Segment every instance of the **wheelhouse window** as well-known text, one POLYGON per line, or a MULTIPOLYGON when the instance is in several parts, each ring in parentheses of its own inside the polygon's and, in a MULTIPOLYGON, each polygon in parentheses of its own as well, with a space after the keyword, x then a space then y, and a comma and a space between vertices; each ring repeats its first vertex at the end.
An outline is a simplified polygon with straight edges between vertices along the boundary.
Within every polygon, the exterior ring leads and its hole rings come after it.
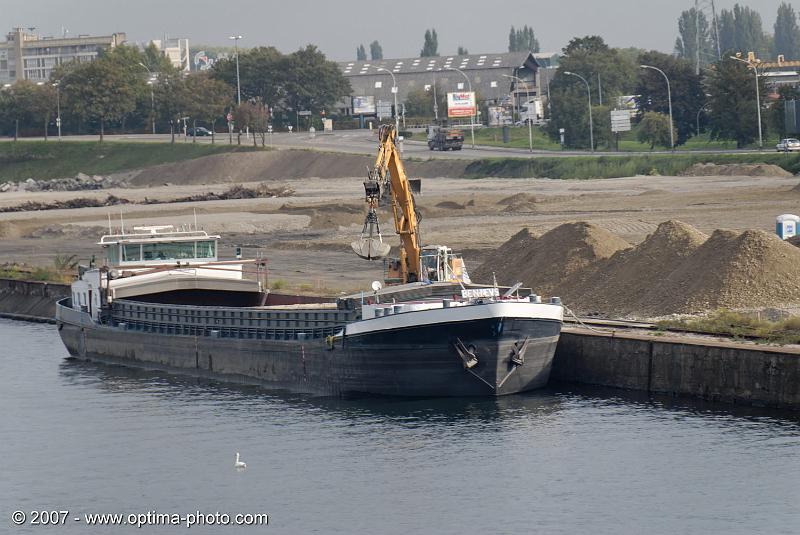
POLYGON ((123 261, 128 262, 136 262, 141 261, 141 248, 140 244, 127 244, 123 246, 123 261))
POLYGON ((195 257, 194 242, 175 242, 171 243, 155 243, 143 244, 143 259, 146 261, 161 260, 178 260, 191 259, 195 257))
POLYGON ((216 258, 215 243, 213 240, 208 240, 206 241, 199 241, 196 243, 197 247, 197 258, 216 258))
POLYGON ((107 252, 106 250, 108 264, 115 265, 119 264, 119 245, 114 244, 107 247, 107 252))

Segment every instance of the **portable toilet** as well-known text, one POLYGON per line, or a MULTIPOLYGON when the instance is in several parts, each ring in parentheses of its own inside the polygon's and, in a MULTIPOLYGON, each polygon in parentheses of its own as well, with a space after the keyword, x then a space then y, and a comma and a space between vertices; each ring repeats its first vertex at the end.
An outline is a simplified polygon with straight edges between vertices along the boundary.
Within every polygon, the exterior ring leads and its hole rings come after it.
POLYGON ((794 236, 798 233, 798 227, 800 224, 800 217, 792 214, 783 214, 776 217, 776 233, 781 239, 785 240, 794 236))

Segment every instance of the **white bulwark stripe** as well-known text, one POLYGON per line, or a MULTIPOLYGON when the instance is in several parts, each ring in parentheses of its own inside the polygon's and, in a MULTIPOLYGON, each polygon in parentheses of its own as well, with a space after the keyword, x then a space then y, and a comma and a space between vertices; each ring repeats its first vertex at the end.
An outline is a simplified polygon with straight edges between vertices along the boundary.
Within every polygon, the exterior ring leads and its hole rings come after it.
POLYGON ((507 303, 497 302, 492 303, 404 312, 358 321, 347 325, 345 331, 348 336, 388 330, 408 328, 434 324, 452 323, 495 318, 530 319, 536 319, 563 322, 563 309, 561 305, 520 302, 513 302, 507 303))

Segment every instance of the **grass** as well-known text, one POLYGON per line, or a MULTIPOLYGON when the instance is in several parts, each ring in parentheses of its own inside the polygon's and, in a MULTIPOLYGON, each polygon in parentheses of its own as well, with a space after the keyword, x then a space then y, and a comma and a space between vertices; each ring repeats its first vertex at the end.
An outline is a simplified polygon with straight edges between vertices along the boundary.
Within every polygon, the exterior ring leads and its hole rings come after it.
POLYGON ((706 317, 697 319, 666 320, 658 322, 658 327, 662 329, 675 329, 696 332, 731 336, 735 338, 754 338, 760 341, 781 344, 800 344, 800 317, 792 317, 778 321, 763 320, 754 316, 722 309, 717 311, 706 317))
POLYGON ((512 178, 531 178, 576 179, 626 177, 638 175, 660 175, 671 176, 678 175, 696 163, 732 164, 763 163, 777 165, 794 174, 800 172, 800 154, 774 153, 725 154, 693 154, 689 153, 671 154, 551 157, 517 158, 488 158, 470 162, 465 171, 465 178, 503 177, 512 178))
MULTIPOLYGON (((525 149, 529 148, 529 134, 527 126, 509 127, 509 143, 502 143, 502 127, 481 128, 475 131, 475 138, 476 144, 482 145, 525 149)), ((686 152, 708 150, 732 150, 737 148, 735 141, 725 140, 711 140, 707 133, 702 133, 698 136, 691 137, 685 144, 676 147, 676 152, 686 152)), ((649 144, 641 143, 636 139, 636 130, 620 134, 619 152, 651 152, 649 144)), ((561 150, 560 144, 554 141, 539 127, 534 126, 532 130, 533 146, 535 150, 561 150)), ((764 140, 764 146, 769 149, 773 149, 778 139, 769 138, 764 140)), ((600 146, 597 150, 610 151, 617 150, 613 143, 610 147, 600 146)), ((463 129, 465 136, 465 143, 469 142, 470 134, 468 129, 463 129)), ((758 149, 757 143, 744 148, 758 149)), ((657 150, 665 150, 665 147, 657 147, 657 150)))
POLYGON ((69 284, 75 280, 76 274, 75 270, 66 271, 57 267, 47 267, 41 266, 32 268, 28 266, 15 264, 0 265, 0 278, 8 279, 47 282, 64 283, 69 284))
POLYGON ((222 144, 217 145, 186 143, 144 143, 116 142, 56 141, 52 140, 47 142, 37 141, 0 142, 0 181, 20 181, 28 178, 41 179, 63 178, 74 176, 80 172, 91 175, 103 175, 161 164, 178 162, 209 155, 232 152, 247 152, 259 149, 253 147, 222 144))

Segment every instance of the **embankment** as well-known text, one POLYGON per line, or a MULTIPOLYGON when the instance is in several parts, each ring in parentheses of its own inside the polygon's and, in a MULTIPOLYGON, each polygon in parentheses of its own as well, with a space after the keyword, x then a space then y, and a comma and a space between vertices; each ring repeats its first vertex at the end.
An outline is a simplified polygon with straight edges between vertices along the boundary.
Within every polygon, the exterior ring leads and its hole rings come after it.
POLYGON ((38 321, 51 321, 55 314, 55 301, 70 295, 70 286, 65 284, 9 279, 0 279, 0 317, 38 321))
POLYGON ((559 340, 551 378, 558 381, 614 387, 656 393, 691 396, 721 402, 800 410, 800 349, 717 341, 677 336, 622 333, 600 333, 572 327, 565 327, 559 340))

